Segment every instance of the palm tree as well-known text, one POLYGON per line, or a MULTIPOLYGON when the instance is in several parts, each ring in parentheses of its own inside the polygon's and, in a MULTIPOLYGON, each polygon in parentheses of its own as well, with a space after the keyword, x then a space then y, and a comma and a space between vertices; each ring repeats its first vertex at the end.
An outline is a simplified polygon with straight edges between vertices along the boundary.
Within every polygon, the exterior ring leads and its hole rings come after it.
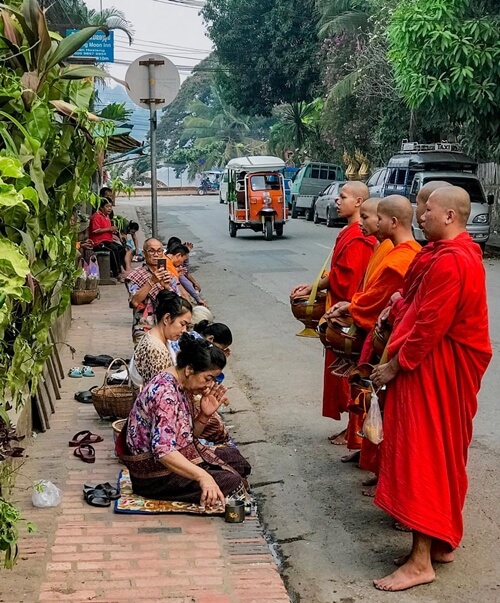
POLYGON ((105 26, 109 29, 117 29, 123 31, 127 36, 131 45, 133 38, 133 31, 130 23, 126 18, 124 13, 120 10, 113 7, 104 9, 100 11, 88 9, 82 0, 60 0, 50 4, 46 11, 46 17, 48 22, 54 27, 59 30, 64 30, 68 28, 78 29, 87 26, 105 26))
POLYGON ((320 14, 319 27, 319 35, 323 37, 339 34, 343 32, 359 35, 368 30, 370 13, 366 11, 367 2, 360 0, 316 0, 317 8, 320 14))
POLYGON ((322 99, 317 99, 309 103, 302 101, 291 103, 278 108, 277 112, 278 120, 276 124, 272 126, 269 136, 269 149, 271 153, 275 153, 283 156, 287 150, 292 150, 300 157, 308 154, 311 148, 311 144, 318 137, 319 120, 323 104, 322 99))

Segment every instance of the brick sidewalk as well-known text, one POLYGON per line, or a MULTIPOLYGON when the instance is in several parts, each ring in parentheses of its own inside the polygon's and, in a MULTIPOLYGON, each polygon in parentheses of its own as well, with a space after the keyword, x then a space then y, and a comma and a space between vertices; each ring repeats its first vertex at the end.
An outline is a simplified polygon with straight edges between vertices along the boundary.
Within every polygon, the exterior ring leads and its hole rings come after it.
MULTIPOLYGON (((19 564, 10 572, 2 570, 1 603, 24 603, 70 601, 77 603, 96 601, 102 603, 284 603, 290 601, 256 517, 249 518, 242 524, 225 524, 222 518, 181 515, 117 515, 109 508, 97 508, 87 505, 81 496, 84 483, 116 482, 121 466, 114 455, 111 423, 100 420, 92 406, 76 402, 73 398, 75 392, 103 382, 104 369, 96 368, 96 378, 64 379, 61 392, 62 399, 56 402, 56 412, 51 418, 51 429, 37 437, 27 450, 27 458, 14 493, 25 519, 36 522, 37 533, 21 538, 19 564), (36 479, 50 479, 63 491, 63 503, 52 509, 35 509, 31 503, 31 483, 36 479), (103 436, 104 442, 96 444, 96 464, 86 464, 74 456, 68 442, 75 432, 88 429, 103 436)), ((81 363, 84 355, 102 353, 125 357, 131 355, 130 316, 125 289, 121 286, 101 287, 101 298, 90 305, 73 307, 73 323, 67 340, 77 351, 74 360, 68 350, 63 350, 62 359, 65 371, 81 363)))

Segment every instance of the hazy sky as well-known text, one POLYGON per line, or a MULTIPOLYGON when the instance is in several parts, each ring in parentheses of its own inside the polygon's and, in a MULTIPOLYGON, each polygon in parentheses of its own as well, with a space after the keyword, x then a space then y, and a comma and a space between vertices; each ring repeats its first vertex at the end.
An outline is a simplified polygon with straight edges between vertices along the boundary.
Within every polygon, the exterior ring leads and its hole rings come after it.
POLYGON ((124 12, 126 17, 132 24, 134 31, 134 44, 129 48, 127 37, 121 32, 115 31, 115 64, 111 66, 110 71, 114 76, 124 79, 128 64, 141 55, 151 53, 159 53, 169 58, 176 65, 180 67, 181 82, 189 73, 189 67, 195 65, 207 55, 211 48, 211 42, 206 36, 202 19, 198 14, 198 9, 171 4, 162 0, 85 0, 86 5, 92 9, 116 7, 124 12))

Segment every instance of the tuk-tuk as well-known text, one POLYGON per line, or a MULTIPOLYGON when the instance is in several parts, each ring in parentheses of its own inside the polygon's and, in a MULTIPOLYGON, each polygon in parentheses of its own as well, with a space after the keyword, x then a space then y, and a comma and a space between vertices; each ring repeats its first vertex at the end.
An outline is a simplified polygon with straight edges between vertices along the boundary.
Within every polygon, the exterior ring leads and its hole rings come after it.
POLYGON ((274 231, 278 237, 282 236, 284 224, 288 218, 288 212, 285 200, 284 177, 280 172, 285 166, 284 161, 277 157, 267 156, 251 156, 233 159, 226 165, 227 179, 227 196, 229 211, 229 233, 231 237, 236 237, 237 231, 242 228, 249 228, 256 232, 263 232, 266 240, 271 240, 274 231))

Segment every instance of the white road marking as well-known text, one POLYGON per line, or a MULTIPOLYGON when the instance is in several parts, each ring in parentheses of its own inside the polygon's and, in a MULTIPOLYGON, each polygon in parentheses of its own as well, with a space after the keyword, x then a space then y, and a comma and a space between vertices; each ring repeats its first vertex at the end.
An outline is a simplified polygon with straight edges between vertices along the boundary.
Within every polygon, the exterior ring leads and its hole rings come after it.
POLYGON ((326 249, 331 250, 331 246, 327 246, 316 242, 314 244, 321 247, 326 249))

